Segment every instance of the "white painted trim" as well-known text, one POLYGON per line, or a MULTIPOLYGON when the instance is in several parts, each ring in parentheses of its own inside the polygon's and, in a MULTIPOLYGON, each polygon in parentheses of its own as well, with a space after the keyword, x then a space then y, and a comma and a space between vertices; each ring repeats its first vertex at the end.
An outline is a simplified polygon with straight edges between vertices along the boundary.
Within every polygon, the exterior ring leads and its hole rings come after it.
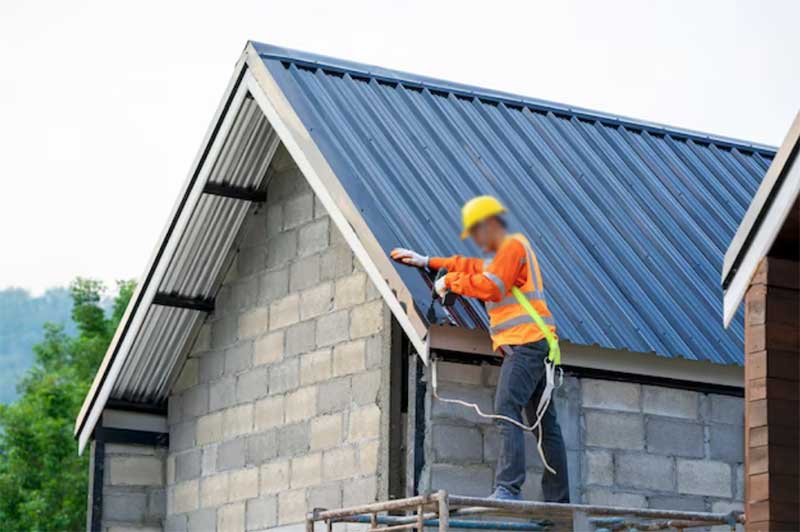
POLYGON ((724 326, 728 326, 735 315, 753 276, 756 271, 761 260, 769 252, 800 193, 800 164, 798 155, 791 162, 791 167, 785 170, 785 176, 780 189, 776 195, 746 252, 739 268, 724 294, 724 326))
MULTIPOLYGON (((78 436, 79 453, 82 453, 103 410, 130 351, 133 342, 151 306, 155 295, 190 219, 201 196, 211 170, 227 136, 229 130, 247 93, 247 87, 242 82, 236 91, 226 114, 222 117, 222 122, 205 158, 183 207, 179 212, 177 220, 159 260, 151 264, 152 274, 140 300, 137 310, 130 318, 127 333, 122 338, 107 374, 103 380, 78 436)), ((183 191, 190 186, 192 170, 183 191)), ((171 223, 177 210, 177 205, 175 210, 167 223, 171 223)), ((93 395, 91 390, 85 401, 90 401, 93 395)), ((211 131, 216 126, 217 120, 211 124, 211 131)))
MULTIPOLYGON (((330 188, 333 182, 339 183, 338 179, 270 73, 252 46, 248 45, 248 70, 243 80, 302 173, 348 244, 408 337, 420 357, 427 365, 428 355, 425 327, 418 318, 411 322, 417 315, 406 312, 395 294, 401 291, 408 295, 408 291, 383 253, 381 257, 388 267, 379 268, 375 259, 368 251, 362 239, 375 237, 368 231, 357 234, 354 226, 366 227, 366 223, 345 194, 339 194, 335 200, 330 188), (390 287, 389 281, 392 277, 396 278, 390 287)), ((413 301, 406 308, 413 309, 413 301)))

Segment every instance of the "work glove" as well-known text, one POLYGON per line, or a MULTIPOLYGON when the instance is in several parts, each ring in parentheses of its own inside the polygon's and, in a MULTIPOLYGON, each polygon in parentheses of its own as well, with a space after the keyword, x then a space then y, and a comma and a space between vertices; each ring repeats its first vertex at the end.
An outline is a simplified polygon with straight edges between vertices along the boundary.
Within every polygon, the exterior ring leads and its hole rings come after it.
POLYGON ((440 299, 443 299, 448 289, 447 288, 445 282, 445 278, 444 276, 437 279, 435 283, 434 288, 436 292, 440 299))
POLYGON ((429 257, 420 254, 408 249, 400 248, 396 248, 391 251, 391 258, 402 263, 420 268, 424 268, 427 267, 429 257))

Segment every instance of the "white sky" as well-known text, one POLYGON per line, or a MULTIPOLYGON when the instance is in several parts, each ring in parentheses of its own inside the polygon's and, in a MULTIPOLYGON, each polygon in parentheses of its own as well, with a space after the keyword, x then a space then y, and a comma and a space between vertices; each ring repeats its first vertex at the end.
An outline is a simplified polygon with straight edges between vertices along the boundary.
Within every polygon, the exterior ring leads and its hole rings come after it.
POLYGON ((246 40, 251 39, 693 129, 778 145, 800 104, 800 70, 798 66, 800 1, 555 1, 544 2, 348 1, 139 1, 134 2, 2 0, 0 10, 0 287, 21 286, 37 291, 82 275, 109 280, 140 276, 246 40))

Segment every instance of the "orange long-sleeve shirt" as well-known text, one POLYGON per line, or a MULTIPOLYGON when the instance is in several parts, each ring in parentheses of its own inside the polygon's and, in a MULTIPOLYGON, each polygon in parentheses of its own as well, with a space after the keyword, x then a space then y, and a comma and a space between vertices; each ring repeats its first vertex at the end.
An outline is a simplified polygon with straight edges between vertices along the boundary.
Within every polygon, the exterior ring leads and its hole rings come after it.
POLYGON ((449 271, 445 278, 445 284, 452 292, 486 301, 500 301, 510 290, 512 286, 522 286, 526 280, 526 272, 524 265, 526 254, 524 246, 516 239, 508 238, 501 246, 490 264, 485 269, 483 260, 455 255, 451 257, 431 257, 428 264, 430 268, 435 269, 445 268, 449 271), (503 286, 499 286, 495 279, 499 280, 503 286))

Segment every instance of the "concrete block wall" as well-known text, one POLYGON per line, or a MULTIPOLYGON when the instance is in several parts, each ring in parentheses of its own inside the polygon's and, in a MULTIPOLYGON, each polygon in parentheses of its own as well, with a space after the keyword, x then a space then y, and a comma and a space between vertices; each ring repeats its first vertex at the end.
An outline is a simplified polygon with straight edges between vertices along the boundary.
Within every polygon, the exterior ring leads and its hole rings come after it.
POLYGON ((149 532, 160 531, 166 514, 165 479, 166 450, 148 446, 105 443, 104 448, 104 458, 101 529, 108 532, 128 531, 149 532))
POLYGON ((263 530, 286 526, 299 529, 308 509, 316 507, 337 507, 374 501, 385 489, 385 432, 388 428, 386 386, 389 350, 389 313, 336 228, 282 147, 271 167, 267 204, 249 218, 243 230, 241 248, 216 300, 216 310, 202 328, 169 400, 170 446, 168 460, 166 530, 194 531, 233 530, 263 530))
MULTIPOLYGON (((572 501, 585 503, 705 511, 724 511, 743 508, 743 402, 740 398, 624 382, 568 377, 554 398, 567 448, 572 501)), ((472 495, 484 495, 491 492, 498 445, 496 429, 490 421, 478 418, 471 410, 434 401, 429 395, 426 409, 425 462, 422 487, 472 495)), ((439 392, 441 396, 463 398, 479 404, 484 411, 493 411, 493 396, 499 368, 495 366, 439 362, 439 392)), ((526 498, 541 500, 540 477, 543 468, 531 434, 528 438, 529 474, 523 489, 526 498)))

